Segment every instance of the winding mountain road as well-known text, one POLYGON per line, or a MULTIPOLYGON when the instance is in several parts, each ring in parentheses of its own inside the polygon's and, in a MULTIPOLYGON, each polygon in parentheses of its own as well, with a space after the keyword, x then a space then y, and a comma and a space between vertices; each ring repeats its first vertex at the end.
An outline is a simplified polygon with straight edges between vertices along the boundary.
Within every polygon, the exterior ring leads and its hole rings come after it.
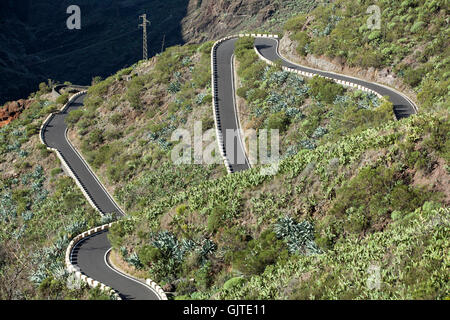
MULTIPOLYGON (((155 293, 153 289, 144 283, 127 276, 112 268, 108 262, 107 256, 111 247, 107 237, 107 231, 103 231, 93 235, 88 238, 77 243, 72 251, 71 257, 72 263, 78 267, 80 272, 92 278, 109 286, 118 292, 122 299, 135 300, 159 300, 159 296, 155 293)), ((50 147, 58 150, 79 181, 94 204, 101 213, 116 213, 120 215, 125 215, 109 194, 67 138, 67 126, 64 120, 70 112, 83 106, 85 94, 74 99, 62 112, 54 115, 48 122, 43 130, 43 139, 45 144, 50 147)))
MULTIPOLYGON (((237 38, 233 38, 223 41, 218 45, 214 66, 215 89, 219 106, 218 110, 221 127, 223 134, 223 143, 225 147, 225 156, 231 168, 230 172, 236 172, 249 169, 250 167, 248 160, 245 155, 245 149, 240 137, 227 136, 227 131, 236 132, 240 130, 235 100, 235 94, 232 57, 233 59, 234 49, 237 38), (235 141, 228 141, 231 137, 235 141)), ((319 70, 298 65, 287 60, 278 53, 279 42, 277 38, 257 37, 255 40, 255 49, 265 58, 273 62, 281 60, 283 66, 298 70, 352 83, 366 87, 384 96, 388 96, 393 105, 393 109, 396 119, 408 117, 416 112, 416 107, 410 99, 396 90, 383 85, 367 81, 344 75, 319 70)))
MULTIPOLYGON (((160 298, 152 288, 145 284, 115 270, 109 265, 107 257, 111 247, 107 237, 107 230, 92 235, 76 244, 72 251, 71 258, 72 262, 84 274, 115 289, 123 299, 145 299, 156 300, 160 298)), ((46 124, 43 129, 43 141, 47 146, 57 149, 72 170, 94 205, 100 212, 124 214, 67 138, 67 127, 64 120, 70 111, 82 107, 85 95, 81 95, 74 100, 61 112, 53 116, 46 124)), ((236 37, 219 43, 213 61, 213 73, 218 104, 216 116, 220 121, 222 131, 231 130, 236 133, 240 132, 238 116, 236 109, 234 80, 233 57, 236 37)), ((278 39, 263 37, 255 39, 255 46, 261 55, 269 60, 274 61, 281 59, 283 65, 291 68, 358 84, 374 90, 384 96, 388 96, 394 106, 394 112, 397 119, 407 117, 416 112, 416 107, 406 96, 391 88, 378 84, 346 76, 305 67, 292 63, 281 57, 278 51, 278 39)), ((225 147, 225 155, 231 167, 231 172, 237 172, 250 168, 241 138, 238 134, 233 136, 227 141, 227 136, 223 135, 223 143, 225 147)))

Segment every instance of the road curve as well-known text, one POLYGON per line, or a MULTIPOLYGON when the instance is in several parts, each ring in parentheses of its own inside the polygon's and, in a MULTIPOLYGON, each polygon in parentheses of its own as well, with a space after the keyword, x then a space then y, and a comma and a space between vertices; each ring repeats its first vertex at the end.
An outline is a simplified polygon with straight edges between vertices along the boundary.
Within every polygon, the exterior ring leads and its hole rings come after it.
MULTIPOLYGON (((118 292, 122 299, 155 300, 159 300, 159 296, 154 291, 151 287, 139 281, 133 279, 111 268, 106 258, 111 246, 107 238, 107 231, 103 231, 93 235, 90 237, 77 243, 72 251, 71 258, 73 264, 80 269, 79 271, 88 276, 112 288, 118 292)), ((47 146, 58 150, 85 190, 87 194, 97 208, 102 213, 113 213, 124 214, 78 153, 76 149, 72 146, 66 135, 67 130, 67 126, 64 121, 68 113, 83 106, 85 94, 78 97, 68 104, 64 110, 56 114, 51 118, 43 129, 43 141, 47 146)))
POLYGON ((393 105, 393 110, 395 115, 398 120, 409 116, 416 113, 416 107, 410 99, 396 90, 383 85, 336 73, 323 71, 298 65, 287 60, 280 55, 278 49, 279 42, 278 39, 270 38, 256 38, 255 42, 255 46, 262 56, 274 62, 281 59, 282 65, 291 68, 302 71, 313 73, 322 76, 331 78, 336 80, 340 80, 349 82, 366 87, 384 96, 388 96, 393 105))
MULTIPOLYGON (((238 119, 235 99, 234 76, 232 59, 233 59, 235 44, 239 37, 237 36, 231 36, 218 43, 215 54, 212 58, 214 89, 218 107, 216 112, 218 119, 216 126, 220 122, 224 149, 224 155, 226 162, 230 167, 232 173, 249 169, 250 165, 245 153, 245 149, 243 145, 241 136, 230 136, 228 132, 240 132, 240 125, 238 119)), ((261 56, 273 62, 281 60, 283 66, 294 69, 334 79, 348 82, 368 88, 384 96, 388 96, 393 105, 393 109, 396 119, 402 119, 416 113, 417 108, 413 102, 405 95, 392 88, 379 84, 348 76, 306 67, 290 62, 280 55, 278 50, 279 42, 277 38, 263 37, 255 37, 255 48, 261 56)))

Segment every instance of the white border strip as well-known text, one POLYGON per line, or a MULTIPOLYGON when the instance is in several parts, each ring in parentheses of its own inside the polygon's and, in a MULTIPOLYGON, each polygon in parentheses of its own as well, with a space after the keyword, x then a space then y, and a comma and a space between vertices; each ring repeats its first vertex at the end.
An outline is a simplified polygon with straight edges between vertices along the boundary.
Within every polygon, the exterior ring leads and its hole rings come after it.
POLYGON ((146 279, 145 283, 135 278, 120 271, 113 267, 112 268, 112 264, 109 260, 109 255, 112 248, 110 248, 105 254, 104 259, 105 263, 110 269, 118 274, 127 278, 146 287, 154 293, 159 299, 160 300, 168 300, 166 294, 160 286, 150 279, 146 279))

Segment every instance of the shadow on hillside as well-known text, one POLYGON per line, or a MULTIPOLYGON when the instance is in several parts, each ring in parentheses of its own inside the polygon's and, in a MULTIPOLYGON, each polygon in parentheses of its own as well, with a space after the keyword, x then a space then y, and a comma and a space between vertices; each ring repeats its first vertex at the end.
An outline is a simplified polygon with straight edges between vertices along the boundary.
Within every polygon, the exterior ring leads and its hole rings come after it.
POLYGON ((142 28, 138 27, 140 14, 146 13, 151 23, 148 36, 148 45, 149 57, 161 51, 164 39, 164 47, 183 43, 181 32, 181 20, 185 17, 189 0, 160 0, 156 1, 138 0, 121 1, 117 0, 92 1, 88 0, 76 1, 81 10, 81 30, 69 30, 66 25, 66 21, 69 16, 65 11, 72 1, 61 1, 43 0, 39 1, 21 0, 4 0, 0 5, 0 26, 2 30, 0 37, 0 71, 2 75, 0 82, 0 103, 26 97, 32 92, 37 91, 40 82, 52 79, 62 82, 67 81, 88 86, 94 76, 106 77, 125 67, 133 64, 142 58, 142 28))

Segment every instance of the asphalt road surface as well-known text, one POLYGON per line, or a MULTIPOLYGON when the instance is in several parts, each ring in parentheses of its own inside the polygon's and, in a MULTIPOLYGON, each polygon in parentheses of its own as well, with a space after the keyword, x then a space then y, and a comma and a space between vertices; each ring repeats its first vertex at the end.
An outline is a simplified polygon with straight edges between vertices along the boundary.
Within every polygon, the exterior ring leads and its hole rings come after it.
POLYGON ((239 123, 235 107, 235 101, 234 80, 232 58, 233 58, 235 43, 237 40, 236 38, 225 41, 218 46, 216 55, 217 61, 216 87, 218 91, 219 117, 221 122, 223 133, 223 140, 226 152, 226 156, 231 167, 232 172, 236 172, 249 169, 250 167, 248 160, 245 155, 245 150, 240 139, 239 129, 239 123))

